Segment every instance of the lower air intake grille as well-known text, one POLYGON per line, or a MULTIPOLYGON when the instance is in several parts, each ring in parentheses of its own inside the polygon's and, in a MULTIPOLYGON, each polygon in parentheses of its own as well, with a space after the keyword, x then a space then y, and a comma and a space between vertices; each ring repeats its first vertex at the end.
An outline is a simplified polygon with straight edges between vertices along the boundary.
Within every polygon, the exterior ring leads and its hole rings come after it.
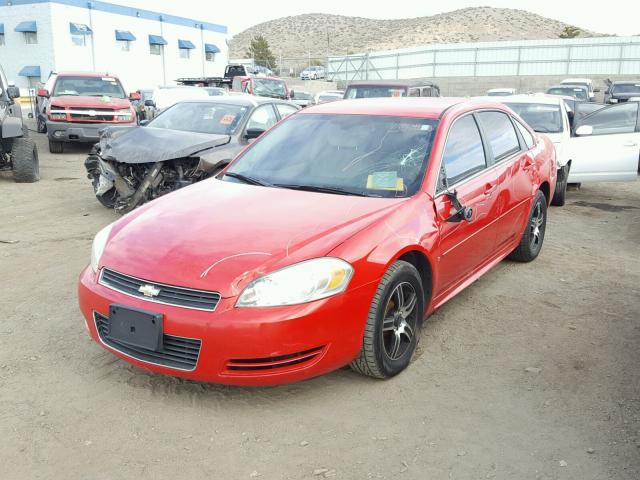
POLYGON ((201 344, 200 340, 174 336, 170 335, 163 335, 163 343, 161 351, 155 351, 129 345, 114 340, 109 337, 109 329, 108 318, 94 311, 94 316, 96 328, 102 342, 113 349, 138 360, 154 364, 182 370, 190 371, 195 369, 198 359, 201 344))
POLYGON ((237 372, 246 372, 284 368, 305 363, 311 362, 322 354, 324 348, 322 346, 300 352, 279 356, 261 358, 239 359, 232 359, 227 362, 226 370, 237 372))

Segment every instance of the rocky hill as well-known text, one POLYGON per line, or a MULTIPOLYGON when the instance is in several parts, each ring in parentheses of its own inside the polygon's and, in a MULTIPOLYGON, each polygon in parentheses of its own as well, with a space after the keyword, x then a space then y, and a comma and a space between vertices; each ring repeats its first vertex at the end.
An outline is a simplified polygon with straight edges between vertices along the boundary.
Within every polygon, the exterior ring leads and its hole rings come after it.
MULTIPOLYGON (((568 24, 522 10, 502 8, 479 7, 462 9, 431 16, 403 19, 385 20, 324 14, 306 14, 281 18, 256 25, 234 36, 230 43, 230 58, 243 58, 251 38, 259 34, 264 35, 276 56, 291 57, 325 57, 328 51, 332 54, 356 53, 368 50, 378 50, 411 47, 434 43, 472 42, 481 41, 543 39, 557 38, 560 33, 568 24)), ((593 36, 598 34, 584 30, 582 36, 593 36)))

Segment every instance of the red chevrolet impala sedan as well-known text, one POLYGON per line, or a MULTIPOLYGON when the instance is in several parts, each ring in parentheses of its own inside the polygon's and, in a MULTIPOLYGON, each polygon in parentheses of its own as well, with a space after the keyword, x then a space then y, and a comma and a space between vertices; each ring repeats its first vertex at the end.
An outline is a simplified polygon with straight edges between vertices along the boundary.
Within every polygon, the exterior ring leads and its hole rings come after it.
MULTIPOLYGON (((220 175, 152 201, 103 229, 94 238, 90 265, 80 274, 79 301, 90 336, 103 347, 127 362, 161 373, 210 382, 245 385, 281 384, 316 376, 349 364, 362 374, 385 379, 406 369, 414 352, 424 318, 507 256, 518 261, 532 261, 539 253, 544 239, 547 209, 556 181, 555 148, 545 136, 535 133, 505 105, 448 98, 385 98, 335 102, 307 109, 283 120, 242 152, 220 175)), ((258 129, 269 111, 255 117, 253 128, 258 129)))

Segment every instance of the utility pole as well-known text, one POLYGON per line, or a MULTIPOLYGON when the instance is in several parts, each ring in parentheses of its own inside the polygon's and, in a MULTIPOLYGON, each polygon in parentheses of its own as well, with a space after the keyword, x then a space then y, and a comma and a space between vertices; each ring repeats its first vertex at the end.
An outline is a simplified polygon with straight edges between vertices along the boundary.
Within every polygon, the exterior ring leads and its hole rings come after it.
MULTIPOLYGON (((92 31, 90 37, 91 55, 91 59, 92 71, 96 71, 95 52, 94 39, 93 35, 92 12, 92 3, 88 2, 87 6, 89 15, 89 26, 92 31)), ((86 31, 85 33, 85 42, 86 40, 86 31)))
MULTIPOLYGON (((163 79, 163 86, 166 86, 166 76, 165 55, 165 45, 162 45, 161 48, 162 71, 163 79)), ((160 17, 159 15, 160 29, 160 34, 163 39, 163 19, 162 14, 160 17)))
POLYGON ((201 46, 201 51, 202 71, 202 77, 205 77, 205 59, 206 55, 205 51, 204 42, 203 25, 201 22, 200 26, 201 46))

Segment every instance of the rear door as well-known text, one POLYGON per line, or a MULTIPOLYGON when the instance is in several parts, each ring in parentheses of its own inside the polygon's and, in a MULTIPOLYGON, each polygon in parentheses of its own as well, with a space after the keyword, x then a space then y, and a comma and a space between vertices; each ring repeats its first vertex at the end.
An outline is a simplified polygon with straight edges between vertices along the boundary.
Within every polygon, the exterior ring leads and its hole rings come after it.
POLYGON ((493 254, 495 242, 495 232, 492 225, 496 217, 496 173, 494 169, 489 170, 485 148, 474 114, 467 114, 455 120, 450 129, 441 161, 440 175, 434 200, 440 237, 438 265, 439 273, 435 292, 440 295, 452 289, 470 275, 493 254), (461 204, 474 210, 471 221, 446 221, 456 210, 451 200, 445 193, 448 187, 449 192, 455 191, 461 204))
POLYGON ((631 102, 604 107, 575 121, 574 136, 568 140, 568 154, 572 161, 571 169, 568 181, 572 183, 607 181, 626 181, 635 180, 638 176, 640 156, 640 128, 638 114, 639 102, 631 102), (591 128, 584 129, 584 125, 591 128))

